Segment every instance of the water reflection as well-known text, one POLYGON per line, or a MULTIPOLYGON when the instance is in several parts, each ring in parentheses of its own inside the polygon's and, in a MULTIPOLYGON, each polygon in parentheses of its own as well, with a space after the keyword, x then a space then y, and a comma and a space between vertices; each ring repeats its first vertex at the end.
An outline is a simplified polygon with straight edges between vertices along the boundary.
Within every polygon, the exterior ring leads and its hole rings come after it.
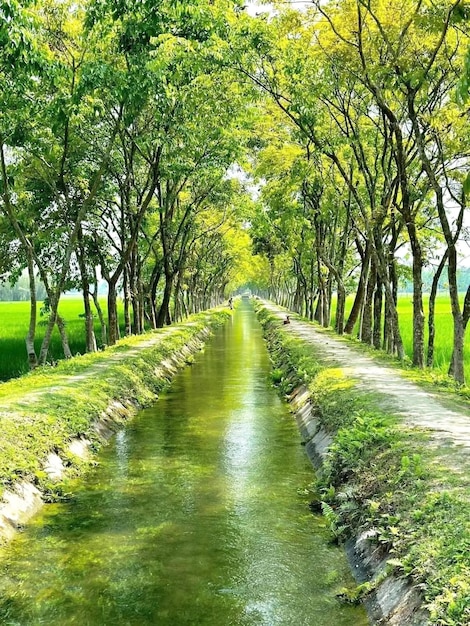
POLYGON ((333 595, 349 576, 342 553, 328 544, 323 520, 312 517, 305 502, 297 496, 297 489, 311 482, 312 475, 291 416, 268 383, 270 362, 252 309, 244 302, 231 323, 222 328, 193 365, 177 376, 172 387, 153 408, 143 412, 100 456, 100 466, 84 484, 76 485, 73 502, 50 507, 3 554, 0 584, 0 620, 1 624, 79 626, 153 625, 172 626, 240 626, 263 625, 362 626, 368 623, 361 609, 342 606, 333 595))
POLYGON ((117 475, 120 479, 125 479, 128 473, 129 452, 129 448, 127 442, 127 431, 124 429, 116 433, 115 442, 116 463, 117 475))

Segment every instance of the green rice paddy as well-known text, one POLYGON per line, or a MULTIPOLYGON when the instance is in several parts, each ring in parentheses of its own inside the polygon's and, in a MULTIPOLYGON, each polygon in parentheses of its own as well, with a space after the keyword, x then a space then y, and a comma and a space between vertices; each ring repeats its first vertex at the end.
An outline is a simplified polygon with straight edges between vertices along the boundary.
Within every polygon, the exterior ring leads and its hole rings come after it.
MULTIPOLYGON (((27 373, 28 369, 24 339, 27 332, 29 320, 29 302, 0 302, 0 382, 27 373)), ((439 295, 436 304, 435 370, 446 375, 452 351, 453 324, 449 296, 439 295)), ((66 323, 72 354, 83 354, 85 350, 83 303, 80 297, 62 299, 60 306, 60 313, 66 323)), ((407 356, 412 357, 412 297, 410 293, 399 296, 399 313, 402 336, 407 356)), ((63 357, 59 334, 55 329, 50 352, 50 360, 54 361, 63 357)), ((466 379, 470 381, 470 333, 466 335, 466 379)), ((36 340, 36 349, 39 351, 46 324, 39 317, 36 340)), ((101 335, 98 318, 95 318, 95 330, 98 343, 101 335)), ((353 295, 350 295, 347 304, 347 313, 352 305, 353 295)), ((106 315, 106 305, 104 300, 101 305, 106 315)), ((427 298, 425 304, 425 314, 427 317, 427 298)))
MULTIPOLYGON (((435 314, 435 330, 434 368, 443 374, 447 374, 448 369, 452 354, 453 328, 453 320, 451 310, 450 298, 445 295, 441 295, 436 299, 435 314)), ((401 333, 407 355, 412 358, 412 337, 413 307, 411 295, 404 295, 399 297, 399 316, 401 333)), ((470 333, 466 333, 465 354, 466 380, 470 382, 470 333)), ((426 297, 424 303, 425 320, 426 328, 425 340, 427 348, 428 333, 427 331, 428 311, 428 297, 426 297)), ((464 295, 462 295, 462 306, 464 295)))
MULTIPOLYGON (((452 353, 453 329, 453 322, 449 295, 442 294, 437 297, 435 308, 435 328, 434 369, 437 373, 446 375, 447 373, 452 353)), ((400 328, 404 346, 407 356, 412 359, 412 335, 413 311, 412 294, 401 294, 398 298, 398 308, 400 328)), ((467 331, 465 345, 465 359, 466 381, 470 381, 470 332, 467 331)), ((428 333, 427 329, 429 296, 424 296, 425 327, 425 347, 427 348, 428 333)), ((346 320, 353 303, 354 293, 347 298, 346 309, 346 320)), ((335 301, 332 310, 334 316, 335 301)), ((463 304, 464 294, 462 294, 462 306, 463 304)), ((335 323, 333 317, 331 325, 335 323)))
MULTIPOLYGON (((28 371, 28 365, 25 341, 29 323, 29 302, 0 302, 0 382, 22 375, 28 371)), ((60 303, 59 312, 65 321, 72 354, 83 354, 85 350, 85 322, 83 317, 84 311, 83 300, 79 297, 63 298, 60 303)), ((51 362, 63 358, 62 346, 58 330, 54 329, 49 356, 51 362)), ((39 315, 42 303, 38 304, 38 321, 35 344, 37 353, 39 352, 48 319, 39 315)), ((98 317, 95 316, 95 332, 98 345, 100 345, 101 331, 98 317)), ((107 314, 106 303, 102 300, 101 304, 105 317, 107 314)))

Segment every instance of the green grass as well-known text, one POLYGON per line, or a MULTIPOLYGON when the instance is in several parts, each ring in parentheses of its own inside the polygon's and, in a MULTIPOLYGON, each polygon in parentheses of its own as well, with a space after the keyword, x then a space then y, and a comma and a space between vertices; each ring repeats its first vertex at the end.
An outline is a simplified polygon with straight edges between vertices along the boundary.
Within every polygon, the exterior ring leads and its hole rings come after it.
MULTIPOLYGON (((435 313, 435 329, 436 327, 434 354, 434 368, 438 373, 446 375, 449 367, 452 351, 453 323, 449 295, 441 294, 436 298, 435 313)), ((398 298, 398 310, 400 329, 406 355, 411 359, 413 350, 412 339, 413 309, 412 294, 401 294, 398 298)), ((465 368, 466 380, 470 382, 470 332, 467 332, 465 343, 465 368)), ((425 324, 425 346, 427 346, 428 334, 427 330, 428 308, 429 297, 425 295, 424 302, 425 324)), ((354 294, 347 297, 346 310, 346 321, 352 307, 354 294)), ((331 325, 334 326, 335 320, 334 316, 336 303, 333 300, 331 325)), ((353 335, 358 333, 358 326, 356 325, 353 335)), ((462 293, 462 305, 464 296, 462 293)))
MULTIPOLYGON (((257 312, 263 325, 280 389, 286 394, 301 383, 308 386, 315 410, 323 428, 333 436, 333 443, 311 493, 319 494, 324 514, 335 539, 341 541, 366 529, 373 531, 372 541, 378 552, 388 556, 388 572, 408 576, 421 585, 425 605, 430 614, 430 624, 437 626, 468 626, 470 620, 470 461, 458 448, 442 444, 436 448, 426 431, 408 428, 395 416, 380 408, 380 403, 375 394, 366 392, 345 376, 341 369, 331 367, 317 360, 310 346, 284 331, 277 318, 262 309, 257 312)), ((375 585, 358 586, 357 599, 375 585)))
MULTIPOLYGON (((0 302, 0 382, 19 376, 28 372, 28 364, 25 343, 29 322, 29 302, 0 302)), ((84 314, 83 299, 78 298, 63 298, 60 304, 59 311, 66 324, 72 354, 83 354, 85 350, 85 326, 83 317, 79 317, 84 314)), ((63 358, 63 354, 60 335, 55 327, 51 343, 49 358, 54 361, 63 358)), ((38 354, 44 334, 46 317, 39 317, 40 303, 38 309, 38 324, 37 328, 35 346, 38 354)), ((95 331, 98 344, 101 336, 99 321, 96 315, 95 320, 95 331)), ((106 303, 104 299, 101 303, 105 317, 107 314, 106 303)), ((123 322, 121 313, 121 328, 123 328, 123 322)))

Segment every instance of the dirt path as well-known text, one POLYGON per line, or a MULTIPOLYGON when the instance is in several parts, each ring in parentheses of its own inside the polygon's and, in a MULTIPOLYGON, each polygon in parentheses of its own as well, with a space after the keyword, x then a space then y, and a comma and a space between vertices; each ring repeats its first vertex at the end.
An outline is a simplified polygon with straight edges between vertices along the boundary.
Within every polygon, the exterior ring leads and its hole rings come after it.
MULTIPOLYGON (((316 330, 314 326, 291 317, 291 324, 285 328, 312 345, 323 361, 341 368, 345 374, 357 380, 360 387, 367 391, 378 392, 382 399, 381 405, 391 412, 401 415, 408 425, 432 430, 432 436, 440 445, 452 443, 467 451, 470 450, 470 414, 463 408, 459 410, 452 410, 446 407, 439 395, 425 390, 412 382, 407 380, 395 369, 379 363, 371 357, 356 350, 340 338, 334 338, 329 334, 316 330)), ((274 314, 280 318, 285 319, 286 311, 266 302, 263 304, 274 314)))

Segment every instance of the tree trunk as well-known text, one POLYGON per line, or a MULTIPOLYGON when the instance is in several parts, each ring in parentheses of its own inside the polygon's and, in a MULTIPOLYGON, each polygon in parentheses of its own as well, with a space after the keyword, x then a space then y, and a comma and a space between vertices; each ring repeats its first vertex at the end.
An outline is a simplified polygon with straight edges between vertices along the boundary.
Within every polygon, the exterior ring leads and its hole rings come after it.
POLYGON ((464 330, 466 330, 467 325, 470 319, 470 284, 467 288, 466 294, 464 302, 463 313, 463 322, 464 330))
POLYGON ((449 368, 449 375, 453 376, 458 383, 465 384, 464 361, 464 340, 465 332, 462 314, 460 308, 458 292, 457 273, 457 254, 454 244, 449 251, 448 269, 449 285, 449 291, 451 299, 451 305, 454 323, 453 351, 449 368))
POLYGON ((36 369, 38 362, 34 344, 37 319, 37 307, 36 284, 34 272, 34 264, 31 251, 28 247, 26 250, 28 257, 28 271, 29 279, 30 301, 30 312, 28 332, 25 339, 28 361, 30 369, 36 369))
POLYGON ((160 306, 157 318, 157 328, 162 328, 169 319, 171 324, 171 319, 169 307, 170 303, 173 285, 173 277, 170 275, 165 275, 165 286, 161 305, 160 306))
POLYGON ((96 340, 94 332, 94 322, 89 300, 90 288, 85 258, 85 251, 83 241, 83 232, 81 226, 78 233, 76 256, 79 266, 83 297, 85 318, 85 328, 86 350, 88 352, 96 352, 97 348, 96 344, 96 340))
POLYGON ((372 313, 377 277, 376 267, 374 262, 372 262, 368 278, 360 327, 359 339, 365 344, 372 345, 372 321, 373 317, 372 313))
POLYGON ((408 222, 407 225, 412 250, 413 262, 412 266, 413 278, 413 359, 412 361, 414 366, 422 369, 424 366, 424 320, 425 322, 423 307, 422 278, 422 269, 423 263, 421 246, 418 239, 414 223, 408 222))
POLYGON ((337 283, 337 299, 336 314, 335 329, 338 334, 342 335, 344 331, 345 306, 346 304, 346 291, 344 285, 342 281, 337 283))
POLYGON ((42 365, 46 363, 51 339, 53 330, 56 323, 58 303, 53 305, 51 302, 51 311, 41 346, 40 351, 39 359, 39 363, 42 365))
POLYGON ((307 313, 308 318, 310 321, 314 321, 315 309, 315 299, 317 294, 317 290, 315 286, 315 265, 313 256, 312 254, 310 261, 309 287, 309 297, 307 313))
POLYGON ((107 345, 107 328, 106 323, 101 306, 99 302, 98 293, 98 283, 96 280, 94 292, 91 294, 94 302, 95 308, 97 312, 100 323, 101 329, 101 337, 102 345, 105 346, 107 345))
POLYGON ((186 298, 184 293, 183 292, 182 303, 183 309, 184 311, 184 315, 186 318, 189 317, 190 313, 189 312, 189 304, 187 301, 187 292, 186 294, 186 298))
POLYGON ((346 292, 342 278, 340 273, 329 260, 326 256, 322 256, 322 260, 329 270, 329 274, 327 290, 328 298, 328 304, 325 310, 325 315, 328 322, 324 325, 329 325, 332 294, 332 284, 333 282, 332 277, 334 277, 337 288, 337 300, 335 324, 335 329, 338 334, 342 335, 344 331, 344 316, 346 296, 346 292))
POLYGON ((391 342, 387 347, 389 352, 397 355, 400 360, 404 360, 404 349, 399 326, 398 315, 396 307, 396 282, 395 277, 392 277, 392 284, 390 284, 389 275, 383 253, 383 249, 380 239, 375 244, 373 250, 373 257, 377 270, 378 274, 383 285, 386 307, 385 321, 386 319, 385 327, 390 328, 390 336, 391 342))
POLYGON ((323 303, 322 301, 324 296, 322 291, 319 287, 318 298, 316 304, 314 318, 315 321, 321 325, 323 325, 323 303))
POLYGON ((108 321, 109 337, 108 342, 110 346, 115 345, 119 337, 119 329, 117 309, 117 297, 116 286, 114 282, 110 282, 108 285, 108 296, 107 300, 108 306, 108 321))
POLYGON ((139 320, 140 333, 145 333, 145 302, 144 291, 141 273, 142 268, 140 262, 139 264, 138 281, 137 285, 138 289, 139 310, 139 314, 140 322, 139 320))
MULTIPOLYGON (((468 286, 465 297, 462 315, 462 345, 464 345, 466 327, 470 319, 470 286, 468 286)), ((451 369, 453 367, 456 360, 453 353, 451 361, 451 369)), ((462 352, 461 360, 464 361, 463 350, 462 352)), ((459 354, 456 359, 460 358, 459 354)), ((452 371, 449 373, 454 374, 454 372, 452 371)))
POLYGON ((154 266, 147 290, 149 294, 150 316, 150 322, 153 329, 157 327, 156 325, 157 321, 157 307, 156 302, 158 285, 161 277, 162 271, 161 263, 156 262, 154 266))
POLYGON ((381 332, 382 328, 382 316, 383 294, 383 290, 382 283, 379 277, 377 277, 376 285, 376 289, 374 295, 374 308, 373 331, 372 340, 373 344, 376 349, 381 349, 381 340, 382 336, 381 332))
MULTIPOLYGON (((96 340, 94 330, 94 321, 89 298, 89 290, 83 292, 83 296, 85 315, 86 346, 87 352, 96 352, 97 350, 96 340)), ((87 288, 88 290, 88 283, 87 288)))
POLYGON ((51 324, 51 317, 48 322, 41 346, 39 358, 39 364, 43 365, 47 362, 47 358, 51 339, 54 326, 55 326, 55 318, 51 324))
POLYGON ((136 245, 130 258, 130 271, 129 275, 130 281, 130 290, 133 313, 132 324, 132 330, 134 334, 138 335, 142 333, 144 328, 144 316, 142 295, 141 266, 138 249, 136 245))
POLYGON ((366 248, 362 262, 360 276, 352 308, 347 322, 344 331, 347 334, 351 334, 362 310, 364 300, 365 292, 370 265, 370 260, 371 254, 370 245, 366 243, 366 248))
POLYGON ((72 354, 70 348, 64 320, 61 316, 57 314, 56 317, 56 322, 59 333, 61 338, 62 346, 65 358, 68 359, 72 358, 72 354))
POLYGON ((129 283, 129 277, 128 264, 125 264, 123 271, 123 283, 124 305, 124 325, 125 329, 124 331, 126 336, 130 336, 132 333, 132 328, 130 312, 130 299, 131 299, 129 283))
POLYGON ((183 270, 179 270, 178 274, 175 288, 174 299, 174 314, 173 316, 176 322, 182 321, 183 317, 183 295, 182 288, 183 274, 183 270))
POLYGON ((426 363, 427 367, 432 368, 434 364, 434 353, 435 331, 435 305, 439 281, 448 257, 448 250, 446 250, 433 277, 429 299, 428 324, 428 339, 426 363))

